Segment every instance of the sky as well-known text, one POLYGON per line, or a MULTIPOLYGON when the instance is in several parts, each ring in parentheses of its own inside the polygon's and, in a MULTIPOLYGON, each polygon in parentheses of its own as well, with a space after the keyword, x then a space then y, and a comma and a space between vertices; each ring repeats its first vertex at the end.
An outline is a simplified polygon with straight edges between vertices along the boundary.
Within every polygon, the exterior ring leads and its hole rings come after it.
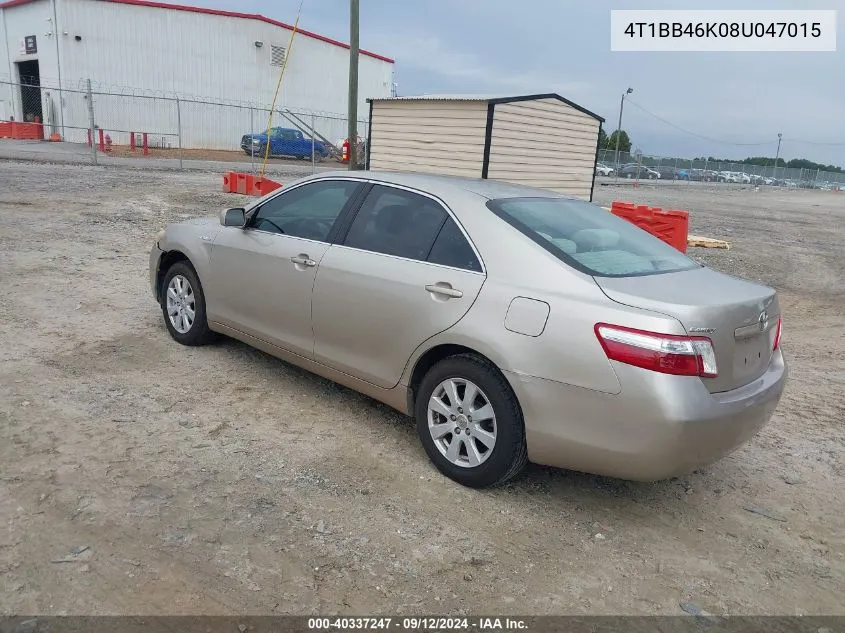
MULTIPOLYGON (((395 59, 395 81, 400 95, 443 93, 491 93, 512 95, 556 92, 605 118, 608 134, 617 128, 621 94, 630 86, 635 90, 625 105, 622 126, 632 138, 633 148, 650 155, 739 158, 776 155, 779 131, 783 134, 781 157, 802 158, 845 166, 845 0, 665 0, 634 3, 627 0, 360 0, 360 46, 395 59), (610 10, 627 9, 837 9, 839 51, 820 53, 690 53, 610 52, 610 10)), ((349 0, 302 0, 301 28, 349 42, 349 0)), ((183 0, 179 3, 260 14, 293 24, 301 0, 183 0)))

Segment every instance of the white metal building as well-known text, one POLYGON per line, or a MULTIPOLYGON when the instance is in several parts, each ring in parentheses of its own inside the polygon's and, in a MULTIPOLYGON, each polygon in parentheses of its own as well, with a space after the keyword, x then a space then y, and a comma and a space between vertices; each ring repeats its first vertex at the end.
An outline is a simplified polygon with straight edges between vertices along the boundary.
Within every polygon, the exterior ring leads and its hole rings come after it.
POLYGON ((369 166, 373 169, 428 172, 450 175, 495 179, 553 190, 589 200, 592 196, 599 133, 603 118, 556 94, 531 95, 498 97, 463 95, 431 95, 410 97, 376 98, 370 100, 370 119, 369 166))
MULTIPOLYGON (((147 0, 10 0, 0 5, 0 121, 14 116, 18 122, 37 115, 53 129, 62 127, 66 138, 83 135, 89 126, 86 79, 92 80, 96 125, 112 132, 117 143, 130 131, 159 133, 175 146, 177 127, 181 127, 183 147, 236 148, 241 134, 266 127, 267 111, 257 111, 270 105, 285 55, 289 57, 277 105, 295 112, 317 113, 317 129, 334 140, 346 134, 349 45, 299 29, 288 52, 292 26, 259 15, 164 4, 147 0), (223 107, 202 101, 244 104, 245 108, 223 107), (15 84, 26 83, 41 84, 39 89, 15 84), (181 99, 177 112, 175 96, 181 99)), ((366 120, 366 99, 392 95, 393 59, 362 50, 359 65, 359 119, 366 120)), ((286 120, 277 118, 274 124, 293 128, 286 120)))

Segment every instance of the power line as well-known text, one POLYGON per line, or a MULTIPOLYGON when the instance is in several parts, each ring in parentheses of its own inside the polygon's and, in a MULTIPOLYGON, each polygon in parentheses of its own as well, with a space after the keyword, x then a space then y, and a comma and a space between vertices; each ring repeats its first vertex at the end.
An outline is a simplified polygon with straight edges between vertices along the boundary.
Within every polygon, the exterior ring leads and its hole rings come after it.
POLYGON ((702 139, 726 145, 751 147, 752 146, 763 146, 772 145, 777 141, 771 141, 756 143, 744 143, 721 140, 703 135, 697 133, 677 125, 659 116, 648 110, 636 102, 629 98, 627 101, 647 114, 667 125, 685 133, 702 139))
MULTIPOLYGON (((630 98, 627 101, 647 114, 669 126, 696 137, 718 143, 736 146, 764 146, 774 144, 776 141, 771 141, 759 143, 742 143, 722 140, 702 135, 677 125, 659 116, 648 110, 630 98)), ((845 146, 845 142, 834 142, 814 141, 802 139, 786 138, 782 138, 783 142, 821 146, 837 147, 841 147, 845 146)))

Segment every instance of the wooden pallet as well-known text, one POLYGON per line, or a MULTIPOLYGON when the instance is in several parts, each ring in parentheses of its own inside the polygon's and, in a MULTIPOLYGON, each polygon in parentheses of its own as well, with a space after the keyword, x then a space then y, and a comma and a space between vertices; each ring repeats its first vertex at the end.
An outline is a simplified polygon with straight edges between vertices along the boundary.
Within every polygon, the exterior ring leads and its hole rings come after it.
POLYGON ((730 243, 726 241, 707 237, 690 235, 688 236, 687 245, 690 247, 697 247, 723 249, 730 249, 730 243))

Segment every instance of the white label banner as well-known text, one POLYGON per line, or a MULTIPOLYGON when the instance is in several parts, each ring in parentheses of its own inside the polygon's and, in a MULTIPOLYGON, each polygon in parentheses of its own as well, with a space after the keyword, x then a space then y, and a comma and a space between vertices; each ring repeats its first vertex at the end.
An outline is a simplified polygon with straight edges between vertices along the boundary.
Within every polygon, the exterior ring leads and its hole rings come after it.
POLYGON ((694 52, 836 52, 837 11, 833 10, 611 10, 611 51, 694 52))

